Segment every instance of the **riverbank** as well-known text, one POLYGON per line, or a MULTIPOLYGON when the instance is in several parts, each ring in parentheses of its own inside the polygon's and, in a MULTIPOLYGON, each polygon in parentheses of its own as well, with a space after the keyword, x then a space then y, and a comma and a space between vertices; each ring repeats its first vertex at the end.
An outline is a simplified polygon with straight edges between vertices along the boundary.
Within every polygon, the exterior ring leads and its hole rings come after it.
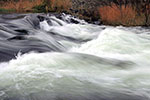
POLYGON ((92 23, 108 25, 119 26, 117 25, 128 26, 149 26, 150 24, 150 12, 149 7, 150 9, 150 3, 146 1, 141 1, 133 0, 135 1, 129 0, 120 1, 112 0, 60 0, 28 0, 30 1, 26 0, 13 1, 15 0, 8 1, 4 0, 6 1, 0 2, 0 13, 42 13, 40 12, 49 13, 65 13, 70 14, 81 19, 83 19, 90 23, 92 23))

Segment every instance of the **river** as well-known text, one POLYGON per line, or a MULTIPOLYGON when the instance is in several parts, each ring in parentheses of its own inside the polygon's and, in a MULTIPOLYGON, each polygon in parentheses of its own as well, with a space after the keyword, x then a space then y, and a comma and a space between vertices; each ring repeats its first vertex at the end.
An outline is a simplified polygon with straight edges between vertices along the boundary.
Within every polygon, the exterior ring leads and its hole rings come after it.
POLYGON ((150 100, 150 32, 150 28, 138 27, 128 27, 118 26, 116 27, 110 26, 89 24, 83 20, 78 19, 69 15, 62 14, 58 15, 46 14, 1 14, 0 17, 0 83, 0 100, 150 100))

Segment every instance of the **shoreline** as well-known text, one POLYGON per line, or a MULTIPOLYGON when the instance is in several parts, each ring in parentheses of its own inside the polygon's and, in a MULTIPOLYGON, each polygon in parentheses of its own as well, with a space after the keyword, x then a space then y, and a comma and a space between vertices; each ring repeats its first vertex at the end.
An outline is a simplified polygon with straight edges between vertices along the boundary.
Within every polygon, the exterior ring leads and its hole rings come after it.
MULTIPOLYGON (((0 13, 0 15, 13 15, 11 14, 16 15, 22 15, 23 16, 31 14, 38 14, 36 15, 40 14, 38 15, 44 15, 48 14, 51 15, 58 16, 58 18, 63 14, 69 15, 79 19, 81 18, 78 17, 73 15, 72 15, 68 13, 69 14, 63 13, 52 12, 44 13, 40 13, 30 12, 22 13, 13 12, 9 13, 0 13)), ((107 24, 103 24, 100 22, 96 23, 96 21, 86 21, 85 19, 81 19, 81 20, 83 20, 90 24, 99 25, 104 25, 108 26, 119 27, 119 26, 124 27, 136 27, 149 28, 150 26, 138 25, 133 25, 135 26, 130 25, 132 26, 117 25, 107 24)))
MULTIPOLYGON (((106 0, 107 1, 99 0, 62 0, 64 1, 56 0, 48 0, 44 2, 41 0, 36 0, 39 2, 37 2, 33 0, 32 2, 28 1, 29 2, 25 1, 21 2, 22 1, 13 2, 14 4, 11 4, 11 2, 3 2, 9 5, 8 6, 4 6, 0 7, 0 13, 3 14, 14 14, 12 13, 21 14, 40 13, 53 13, 60 14, 62 13, 69 14, 80 19, 82 19, 89 23, 100 25, 121 26, 129 27, 134 26, 139 26, 146 27, 150 26, 150 11, 146 8, 142 8, 141 4, 137 3, 137 5, 132 4, 132 2, 130 2, 128 0, 124 0, 129 2, 127 3, 123 3, 119 4, 121 2, 117 1, 117 2, 106 0), (136 7, 137 7, 140 6, 142 11, 138 11, 136 7), (28 5, 23 4, 23 2, 27 2, 25 3, 30 4, 30 8, 28 5), (19 8, 15 8, 15 2, 19 8), (9 7, 10 4, 13 7, 9 7), (33 3, 35 2, 36 4, 33 3)), ((143 5, 146 7, 150 5, 146 4, 145 3, 145 6, 143 1, 143 5)), ((0 5, 3 5, 0 1, 1 4, 0 5)))

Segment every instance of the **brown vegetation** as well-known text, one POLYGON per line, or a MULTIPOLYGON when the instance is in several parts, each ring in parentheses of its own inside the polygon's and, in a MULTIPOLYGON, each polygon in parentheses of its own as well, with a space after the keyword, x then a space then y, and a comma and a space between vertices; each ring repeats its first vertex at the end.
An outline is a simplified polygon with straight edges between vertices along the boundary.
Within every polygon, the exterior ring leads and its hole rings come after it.
POLYGON ((140 16, 136 16, 138 15, 135 9, 129 4, 125 6, 126 5, 122 5, 120 6, 114 3, 110 4, 112 5, 100 7, 99 9, 101 20, 104 21, 102 22, 106 24, 119 25, 140 25, 142 24, 140 20, 138 19, 141 19, 140 16))
POLYGON ((13 11, 21 13, 28 12, 68 12, 73 15, 77 17, 79 17, 86 20, 87 21, 96 21, 100 19, 103 24, 116 25, 132 26, 141 25, 149 26, 150 24, 150 0, 0 0, 0 11, 13 11))
POLYGON ((32 8, 36 6, 43 5, 46 7, 44 8, 45 10, 56 11, 56 10, 58 11, 67 10, 71 7, 71 3, 70 0, 20 0, 16 1, 14 0, 10 0, 6 2, 1 2, 1 4, 2 4, 0 8, 7 9, 12 9, 16 11, 17 12, 26 12, 31 11, 31 13, 33 9, 32 8))
POLYGON ((150 0, 140 0, 142 1, 134 0, 135 1, 131 0, 113 0, 112 2, 107 3, 107 2, 102 4, 104 4, 104 5, 100 7, 99 8, 99 12, 101 19, 104 24, 119 25, 131 26, 132 24, 132 26, 139 25, 150 25, 150 20, 149 22, 150 16, 150 0))
POLYGON ((51 0, 50 4, 51 2, 50 6, 50 10, 52 10, 57 11, 55 10, 59 11, 68 10, 70 7, 71 9, 72 4, 70 0, 51 0))
POLYGON ((13 9, 17 12, 25 12, 32 9, 32 7, 39 5, 43 3, 43 0, 30 0, 32 1, 26 0, 20 0, 18 1, 10 0, 6 2, 3 2, 3 6, 2 4, 1 8, 8 9, 13 9))

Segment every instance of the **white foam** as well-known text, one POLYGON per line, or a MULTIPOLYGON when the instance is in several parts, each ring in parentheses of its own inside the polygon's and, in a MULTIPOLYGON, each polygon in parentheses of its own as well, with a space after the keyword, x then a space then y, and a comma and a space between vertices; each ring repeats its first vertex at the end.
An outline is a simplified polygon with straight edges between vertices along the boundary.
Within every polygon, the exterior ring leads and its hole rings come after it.
POLYGON ((102 57, 106 57, 118 59, 132 60, 138 57, 140 60, 145 59, 143 58, 147 56, 143 56, 145 55, 149 55, 150 51, 149 53, 150 47, 150 43, 148 39, 146 39, 150 36, 142 34, 142 38, 140 34, 132 33, 134 32, 126 31, 121 29, 115 28, 108 28, 104 30, 100 33, 100 34, 98 38, 81 45, 81 47, 75 47, 70 50, 70 51, 74 52, 78 52, 83 53, 90 54, 102 57))

